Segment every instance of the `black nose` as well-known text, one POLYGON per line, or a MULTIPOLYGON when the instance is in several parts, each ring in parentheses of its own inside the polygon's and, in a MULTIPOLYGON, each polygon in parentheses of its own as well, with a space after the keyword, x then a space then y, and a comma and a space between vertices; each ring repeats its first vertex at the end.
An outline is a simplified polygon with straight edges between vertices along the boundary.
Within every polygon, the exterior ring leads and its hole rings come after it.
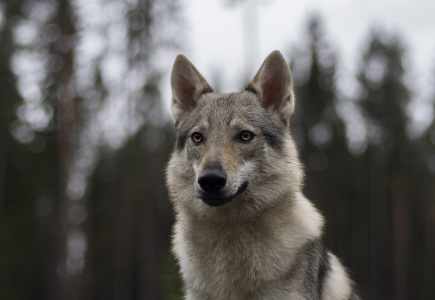
POLYGON ((224 187, 226 185, 227 179, 225 172, 219 169, 204 169, 201 173, 198 179, 198 182, 200 186, 204 191, 209 192, 214 192, 218 191, 224 187))

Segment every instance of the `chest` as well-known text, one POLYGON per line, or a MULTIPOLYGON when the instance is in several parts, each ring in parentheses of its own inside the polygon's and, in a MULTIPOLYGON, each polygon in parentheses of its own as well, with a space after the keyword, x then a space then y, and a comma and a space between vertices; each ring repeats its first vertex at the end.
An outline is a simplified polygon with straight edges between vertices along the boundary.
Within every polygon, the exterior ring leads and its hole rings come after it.
POLYGON ((229 226, 222 226, 218 228, 209 228, 205 226, 201 228, 183 228, 183 230, 176 230, 174 237, 174 249, 179 261, 183 278, 188 289, 195 290, 211 290, 222 295, 227 291, 238 291, 247 295, 261 289, 266 285, 270 286, 271 282, 278 282, 288 271, 294 262, 293 247, 278 233, 268 228, 236 228, 229 226))

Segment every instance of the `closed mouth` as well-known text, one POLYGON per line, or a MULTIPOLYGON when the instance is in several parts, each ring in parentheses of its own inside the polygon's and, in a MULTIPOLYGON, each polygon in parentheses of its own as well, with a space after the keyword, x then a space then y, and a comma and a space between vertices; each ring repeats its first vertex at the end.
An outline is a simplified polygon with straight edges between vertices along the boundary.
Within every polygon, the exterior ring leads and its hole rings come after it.
POLYGON ((236 197, 246 191, 246 190, 248 186, 248 182, 244 182, 238 189, 236 193, 233 195, 229 197, 225 197, 219 196, 219 193, 205 193, 199 197, 203 202, 211 206, 221 206, 227 203, 228 203, 236 197))

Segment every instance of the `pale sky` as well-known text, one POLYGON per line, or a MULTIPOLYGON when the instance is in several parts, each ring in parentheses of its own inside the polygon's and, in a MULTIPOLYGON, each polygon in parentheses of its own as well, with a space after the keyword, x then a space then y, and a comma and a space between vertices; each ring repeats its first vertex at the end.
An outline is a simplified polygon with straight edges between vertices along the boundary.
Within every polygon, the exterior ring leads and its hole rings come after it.
POLYGON ((307 16, 314 12, 320 13, 324 20, 329 39, 339 54, 341 62, 348 68, 354 65, 364 47, 370 29, 376 26, 400 33, 408 44, 408 52, 411 59, 411 63, 428 71, 427 67, 435 68, 435 0, 375 0, 357 1, 335 0, 324 1, 318 0, 291 1, 285 0, 247 0, 246 4, 230 6, 226 4, 230 0, 185 0, 185 15, 187 22, 187 43, 184 52, 200 70, 209 71, 218 70, 226 75, 228 87, 232 88, 232 83, 239 74, 236 70, 243 71, 244 53, 243 23, 244 17, 252 15, 252 3, 257 3, 259 49, 250 49, 258 56, 256 64, 260 64, 267 54, 276 49, 289 54, 292 46, 303 37, 307 16))

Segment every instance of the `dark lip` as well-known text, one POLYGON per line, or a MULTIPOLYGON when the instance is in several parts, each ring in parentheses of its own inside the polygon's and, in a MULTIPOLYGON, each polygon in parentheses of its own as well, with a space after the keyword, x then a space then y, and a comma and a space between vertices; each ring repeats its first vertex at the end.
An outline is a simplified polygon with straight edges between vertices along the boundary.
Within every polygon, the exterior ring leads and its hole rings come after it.
POLYGON ((233 195, 229 197, 221 197, 217 194, 216 193, 210 194, 204 194, 199 197, 202 201, 208 205, 213 206, 215 207, 224 205, 224 204, 228 203, 236 197, 246 191, 246 190, 248 186, 248 182, 244 182, 238 189, 236 193, 233 195))

